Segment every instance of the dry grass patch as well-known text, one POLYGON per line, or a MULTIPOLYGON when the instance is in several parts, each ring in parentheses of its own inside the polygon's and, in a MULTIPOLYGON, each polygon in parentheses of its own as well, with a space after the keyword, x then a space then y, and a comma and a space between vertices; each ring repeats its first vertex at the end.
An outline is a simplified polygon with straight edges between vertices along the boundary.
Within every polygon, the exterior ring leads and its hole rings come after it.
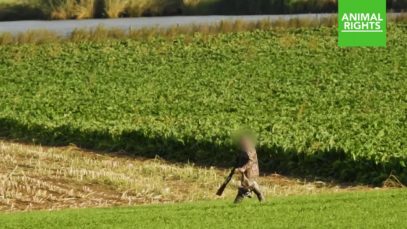
MULTIPOLYGON (((9 33, 0 33, 0 45, 28 43, 41 43, 58 41, 62 42, 71 41, 75 42, 94 41, 101 41, 111 39, 127 39, 144 40, 159 36, 165 38, 173 39, 175 37, 182 35, 191 37, 198 33, 202 36, 209 36, 224 33, 233 33, 249 31, 262 30, 299 28, 304 26, 296 23, 291 24, 287 21, 276 20, 278 21, 264 20, 254 21, 232 20, 226 20, 218 23, 208 24, 195 24, 182 26, 162 27, 152 27, 123 29, 117 28, 108 28, 101 26, 90 29, 75 29, 71 34, 66 37, 58 36, 55 32, 44 30, 37 30, 29 31, 13 35, 9 33)), ((311 24, 307 24, 305 27, 333 26, 330 24, 317 24, 320 22, 316 22, 311 24)))
POLYGON ((51 19, 78 19, 93 18, 95 13, 95 8, 96 0, 42 0, 41 6, 42 6, 48 9, 49 13, 48 13, 51 19))
MULTIPOLYGON (((216 190, 229 171, 210 167, 199 167, 192 164, 171 164, 158 158, 148 159, 130 157, 123 154, 106 154, 82 150, 74 146, 62 147, 43 147, 0 141, 0 210, 6 211, 21 210, 74 208, 91 207, 102 207, 118 205, 131 205, 164 202, 173 202, 217 199, 216 190)), ((324 192, 335 192, 353 189, 363 189, 367 187, 348 187, 344 188, 337 185, 313 181, 307 182, 274 174, 260 177, 259 181, 267 197, 303 194, 314 194, 324 192)), ((238 182, 234 180, 225 192, 225 196, 220 198, 233 199, 238 182)))
POLYGON ((105 12, 107 17, 112 18, 117 18, 121 16, 124 12, 129 3, 127 0, 105 0, 105 12))

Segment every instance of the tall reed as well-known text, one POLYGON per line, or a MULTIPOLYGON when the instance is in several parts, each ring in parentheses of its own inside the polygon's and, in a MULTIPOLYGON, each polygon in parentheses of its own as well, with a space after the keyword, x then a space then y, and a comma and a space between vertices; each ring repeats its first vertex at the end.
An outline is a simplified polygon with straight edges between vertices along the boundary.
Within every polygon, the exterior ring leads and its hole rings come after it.
MULTIPOLYGON (((117 18, 124 14, 126 7, 128 7, 129 3, 129 1, 127 0, 105 0, 104 3, 104 10, 107 17, 112 18, 117 18)), ((144 0, 139 0, 142 1, 144 0)))
POLYGON ((52 19, 78 19, 93 18, 95 14, 95 10, 96 0, 39 0, 39 5, 43 8, 47 15, 52 19))

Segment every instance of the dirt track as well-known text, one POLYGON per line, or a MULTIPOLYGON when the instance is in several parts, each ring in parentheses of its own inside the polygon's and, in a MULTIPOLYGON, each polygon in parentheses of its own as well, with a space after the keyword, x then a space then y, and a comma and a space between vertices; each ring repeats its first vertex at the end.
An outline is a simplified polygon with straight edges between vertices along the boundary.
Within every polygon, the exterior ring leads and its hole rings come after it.
POLYGON ((293 18, 306 19, 320 19, 336 15, 334 14, 294 14, 290 15, 256 15, 234 16, 181 16, 159 17, 124 18, 114 19, 99 19, 77 20, 44 21, 22 21, 0 22, 0 32, 6 32, 17 33, 32 30, 36 30, 45 29, 55 31, 63 36, 70 33, 76 29, 87 29, 99 26, 103 26, 107 28, 116 28, 127 29, 132 28, 136 29, 148 27, 170 27, 179 25, 202 24, 209 24, 218 23, 225 20, 230 21, 240 20, 249 21, 256 21, 266 19, 272 20, 283 19, 288 20, 293 18))

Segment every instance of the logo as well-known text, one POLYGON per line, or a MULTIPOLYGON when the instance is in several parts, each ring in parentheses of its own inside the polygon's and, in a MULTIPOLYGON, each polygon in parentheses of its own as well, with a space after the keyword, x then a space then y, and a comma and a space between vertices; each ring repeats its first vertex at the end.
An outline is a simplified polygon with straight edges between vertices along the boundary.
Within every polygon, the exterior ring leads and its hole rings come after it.
POLYGON ((380 47, 386 47, 386 0, 339 0, 338 4, 338 46, 343 47, 367 46, 380 47))

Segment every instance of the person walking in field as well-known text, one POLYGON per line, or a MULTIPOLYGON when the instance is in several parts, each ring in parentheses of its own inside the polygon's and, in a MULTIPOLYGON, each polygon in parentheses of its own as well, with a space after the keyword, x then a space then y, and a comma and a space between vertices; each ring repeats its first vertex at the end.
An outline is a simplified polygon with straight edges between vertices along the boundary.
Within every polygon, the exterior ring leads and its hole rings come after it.
POLYGON ((241 184, 239 188, 238 187, 238 192, 236 197, 233 203, 239 203, 246 197, 251 198, 251 193, 254 192, 260 202, 263 202, 265 199, 259 187, 259 186, 255 180, 259 175, 259 169, 257 155, 254 140, 248 136, 242 136, 239 142, 241 150, 237 157, 236 164, 236 170, 241 176, 240 180, 241 184))

